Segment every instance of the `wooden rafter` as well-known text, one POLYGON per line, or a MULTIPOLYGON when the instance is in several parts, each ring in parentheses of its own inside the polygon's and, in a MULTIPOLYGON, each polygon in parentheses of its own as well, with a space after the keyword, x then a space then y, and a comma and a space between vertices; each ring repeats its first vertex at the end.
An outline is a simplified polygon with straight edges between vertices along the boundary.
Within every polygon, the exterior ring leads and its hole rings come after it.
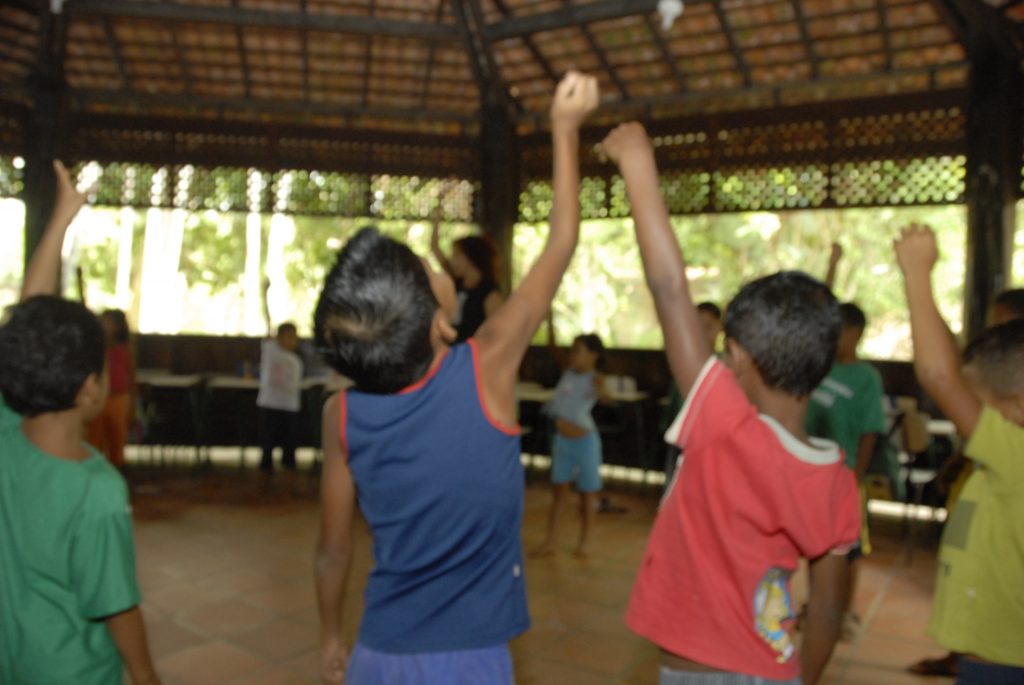
POLYGON ((171 42, 176 54, 177 61, 185 88, 185 92, 190 95, 193 91, 192 84, 193 79, 191 73, 185 53, 181 46, 177 33, 177 28, 173 26, 169 28, 171 38, 171 42))
MULTIPOLYGON (((368 35, 366 41, 361 98, 363 108, 369 107, 369 95, 372 67, 373 45, 373 35, 368 35)), ((371 18, 375 14, 376 8, 376 0, 369 0, 368 9, 368 14, 371 18)))
MULTIPOLYGON (((731 89, 705 91, 692 91, 640 98, 625 102, 602 104, 601 113, 622 112, 635 116, 639 113, 644 115, 654 108, 680 106, 697 106, 714 101, 723 97, 737 95, 739 91, 731 89)), ((782 84, 753 85, 742 92, 746 94, 760 94, 770 97, 777 106, 780 102, 779 98, 781 90, 796 91, 803 87, 846 87, 865 83, 888 75, 878 73, 829 78, 820 78, 814 81, 782 84)), ((932 67, 916 68, 899 72, 905 76, 926 76, 933 80, 936 68, 932 67)), ((547 122, 542 113, 530 113, 518 118, 519 123, 531 123, 537 126, 544 126, 547 122)))
MULTIPOLYGON (((302 75, 302 87, 304 100, 310 102, 310 68, 308 44, 309 40, 309 34, 308 29, 304 27, 300 31, 300 52, 302 75)), ((300 0, 300 12, 308 17, 308 0, 300 0)))
POLYGON ((663 60, 667 65, 681 93, 687 91, 687 78, 682 72, 675 57, 661 33, 660 29, 650 15, 645 15, 644 18, 646 25, 655 43, 658 47, 662 55, 663 60))
POLYGON ((126 90, 130 89, 130 84, 128 76, 121 51, 120 43, 115 34, 109 17, 103 16, 101 19, 103 30, 115 63, 116 70, 122 83, 122 88, 126 90))
POLYGON ((886 2, 886 0, 876 0, 876 7, 879 18, 879 24, 886 56, 886 70, 891 72, 893 65, 893 51, 886 2))
MULTIPOLYGON (((606 53, 597 41, 585 23, 581 23, 578 27, 586 42, 590 50, 597 58, 602 68, 608 75, 619 92, 621 100, 630 100, 629 90, 608 59, 606 53)), ((564 7, 571 7, 572 0, 563 0, 564 7)))
POLYGON ((509 18, 496 23, 487 25, 484 31, 488 40, 492 42, 512 38, 517 38, 538 33, 653 12, 657 5, 657 0, 596 0, 595 2, 581 5, 569 5, 553 11, 509 18))
MULTIPOLYGON (((424 71, 423 84, 419 97, 421 107, 425 106, 430 87, 437 46, 437 43, 432 43, 429 47, 424 71)), ((442 19, 444 15, 445 0, 437 0, 437 7, 434 19, 435 23, 439 23, 442 19)))
POLYGON ((176 22, 207 23, 287 29, 305 29, 348 34, 392 36, 430 41, 451 42, 459 39, 458 32, 451 26, 421 22, 384 19, 372 16, 312 15, 291 11, 274 11, 237 7, 189 5, 172 2, 148 2, 140 0, 76 0, 68 5, 67 10, 75 14, 102 14, 176 22))
MULTIPOLYGON (((239 62, 242 75, 243 87, 243 91, 246 98, 252 97, 252 84, 248 60, 248 49, 245 43, 244 31, 241 25, 234 25, 234 32, 238 49, 239 62)), ((237 10, 239 6, 239 0, 232 0, 232 6, 237 10)))
POLYGON ((811 64, 811 72, 812 78, 817 78, 819 74, 820 64, 821 59, 817 52, 816 46, 809 32, 805 15, 803 11, 802 0, 791 0, 791 4, 797 23, 802 41, 804 43, 806 52, 811 64))
MULTIPOLYGON (((257 98, 224 98, 195 95, 183 101, 180 95, 76 89, 68 89, 69 98, 83 109, 96 105, 139 109, 143 107, 176 107, 186 110, 209 109, 221 111, 238 111, 253 113, 305 116, 368 117, 394 120, 425 121, 440 121, 467 125, 474 123, 475 117, 446 111, 427 110, 420 108, 405 109, 399 108, 348 106, 336 104, 307 103, 290 100, 272 100, 257 98)), ((0 84, 0 95, 11 89, 0 84)))
POLYGON ((976 0, 934 0, 939 12, 960 27, 960 38, 963 43, 970 32, 977 32, 985 36, 996 45, 1007 58, 1020 61, 1024 55, 1020 44, 1024 41, 1020 28, 1006 16, 983 2, 976 0))
POLYGON ((479 37, 471 30, 470 19, 464 5, 464 0, 450 0, 453 11, 461 36, 461 40, 466 50, 468 60, 482 103, 486 103, 492 99, 501 100, 501 94, 490 79, 485 65, 482 61, 482 48, 479 44, 479 37))
MULTIPOLYGON (((531 36, 527 35, 521 38, 523 43, 533 58, 542 69, 552 84, 557 84, 559 77, 552 67, 549 62, 540 51, 531 36)), ((492 0, 493 4, 506 20, 513 14, 504 0, 492 0)))
POLYGON ((742 53, 742 51, 736 39, 727 15, 720 2, 712 2, 714 10, 722 30, 726 38, 727 43, 735 61, 737 70, 741 73, 744 83, 747 88, 751 87, 752 83, 752 78, 751 71, 742 53))
POLYGON ((501 72, 494 55, 494 47, 485 34, 485 22, 483 12, 480 6, 480 0, 464 0, 468 6, 470 11, 469 17, 472 21, 472 32, 482 52, 489 80, 492 86, 497 92, 500 101, 507 109, 510 105, 518 115, 526 111, 519 99, 513 96, 504 82, 501 72))

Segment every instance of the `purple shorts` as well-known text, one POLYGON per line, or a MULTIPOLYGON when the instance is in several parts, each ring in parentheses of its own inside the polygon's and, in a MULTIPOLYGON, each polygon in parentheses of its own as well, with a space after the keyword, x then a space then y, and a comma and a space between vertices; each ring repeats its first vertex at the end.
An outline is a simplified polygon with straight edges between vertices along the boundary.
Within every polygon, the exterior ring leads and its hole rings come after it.
POLYGON ((357 643, 349 659, 345 677, 345 685, 477 685, 484 683, 491 685, 512 685, 514 681, 512 661, 507 644, 489 648, 408 654, 394 654, 375 651, 357 643))

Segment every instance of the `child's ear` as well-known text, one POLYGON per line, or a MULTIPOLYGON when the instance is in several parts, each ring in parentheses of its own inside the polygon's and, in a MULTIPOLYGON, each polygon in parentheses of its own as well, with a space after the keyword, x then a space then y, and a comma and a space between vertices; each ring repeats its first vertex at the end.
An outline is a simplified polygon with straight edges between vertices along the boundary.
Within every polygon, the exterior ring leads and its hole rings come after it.
POLYGON ((106 402, 109 389, 109 383, 105 374, 101 373, 99 374, 94 373, 88 375, 80 388, 76 397, 76 406, 90 412, 95 411, 102 408, 106 402))
POLYGON ((728 365, 738 377, 749 371, 750 367, 754 364, 748 352, 733 338, 726 338, 725 342, 726 354, 728 361, 728 365))
POLYGON ((448 314, 439 307, 435 313, 432 324, 431 337, 441 342, 449 344, 453 343, 457 337, 457 332, 450 322, 450 318, 448 314))

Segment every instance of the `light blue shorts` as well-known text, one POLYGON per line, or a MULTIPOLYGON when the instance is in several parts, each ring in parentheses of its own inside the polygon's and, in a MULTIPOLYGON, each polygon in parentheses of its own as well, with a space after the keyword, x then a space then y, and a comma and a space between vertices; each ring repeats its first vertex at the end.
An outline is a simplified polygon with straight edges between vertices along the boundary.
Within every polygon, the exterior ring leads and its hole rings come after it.
POLYGON ((581 438, 568 438, 556 433, 553 439, 551 477, 552 483, 557 485, 574 481, 578 492, 599 492, 602 488, 602 481, 600 471, 602 448, 598 431, 592 431, 581 438))
POLYGON ((393 654, 376 651, 357 643, 352 651, 345 674, 345 685, 478 685, 484 683, 498 685, 514 685, 512 660, 507 644, 479 649, 409 654, 393 654))

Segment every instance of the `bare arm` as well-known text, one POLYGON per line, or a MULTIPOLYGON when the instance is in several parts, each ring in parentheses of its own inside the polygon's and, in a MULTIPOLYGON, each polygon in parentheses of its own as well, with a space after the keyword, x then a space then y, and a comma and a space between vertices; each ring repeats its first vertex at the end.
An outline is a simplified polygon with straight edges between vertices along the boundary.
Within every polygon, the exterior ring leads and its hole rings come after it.
POLYGON ((934 233, 927 227, 913 224, 903 231, 895 244, 896 255, 903 274, 910 313, 915 372, 921 384, 943 412, 956 426, 961 435, 970 436, 973 432, 981 411, 981 402, 973 393, 961 370, 960 359, 955 341, 937 307, 932 290, 931 273, 938 256, 934 233))
POLYGON ((619 126, 608 135, 602 145, 605 152, 617 164, 625 182, 648 286, 651 291, 660 323, 664 332, 666 353, 673 376, 684 397, 693 385, 712 352, 704 335, 699 317, 690 295, 683 257, 669 220, 669 215, 660 192, 658 173, 652 147, 640 123, 632 122, 619 126))
POLYGON ((322 429, 324 460, 321 481, 321 524, 315 560, 315 575, 321 630, 321 675, 325 683, 343 683, 348 654, 342 640, 342 616, 345 588, 347 583, 352 555, 351 529, 355 500, 355 488, 347 463, 347 456, 340 441, 339 422, 339 396, 335 395, 324 404, 322 429))
POLYGON ((846 555, 828 553, 809 562, 809 596, 807 604, 807 620, 800 652, 802 681, 807 685, 814 685, 819 679, 827 664, 840 633, 850 570, 846 555))
MULTIPOLYGON (((449 261, 440 246, 440 216, 435 216, 432 220, 431 227, 430 246, 431 252, 445 272, 454 278, 454 275, 449 261)), ((440 208, 440 199, 438 207, 440 208)))
POLYGON ((36 295, 57 293, 63 242, 68 228, 87 198, 86 194, 77 191, 68 171, 60 161, 54 161, 53 166, 57 181, 57 194, 54 209, 40 241, 27 266, 23 282, 20 299, 23 300, 36 295))
POLYGON ((843 256, 843 249, 839 243, 832 243, 828 268, 825 280, 825 284, 830 290, 834 290, 835 276, 836 278, 837 267, 843 256))
POLYGON ((504 299, 499 291, 495 290, 486 296, 483 304, 485 319, 489 318, 495 314, 500 309, 504 302, 504 299))
POLYGON ((862 481, 865 477, 869 468, 878 438, 880 434, 874 433, 866 433, 861 435, 858 445, 854 472, 857 478, 858 482, 862 481))
POLYGON ((149 650, 146 632, 140 608, 136 606, 126 611, 106 618, 105 623, 126 667, 134 685, 159 685, 159 680, 154 668, 149 650))
POLYGON ((550 231, 544 249, 519 287, 493 316, 488 318, 476 334, 484 369, 484 389, 486 400, 495 416, 502 420, 514 421, 515 412, 514 383, 521 360, 533 336, 549 310, 551 302, 575 249, 579 231, 579 127, 584 119, 598 104, 597 82, 595 78, 570 71, 558 85, 551 110, 552 124, 554 202, 550 219, 550 231))

